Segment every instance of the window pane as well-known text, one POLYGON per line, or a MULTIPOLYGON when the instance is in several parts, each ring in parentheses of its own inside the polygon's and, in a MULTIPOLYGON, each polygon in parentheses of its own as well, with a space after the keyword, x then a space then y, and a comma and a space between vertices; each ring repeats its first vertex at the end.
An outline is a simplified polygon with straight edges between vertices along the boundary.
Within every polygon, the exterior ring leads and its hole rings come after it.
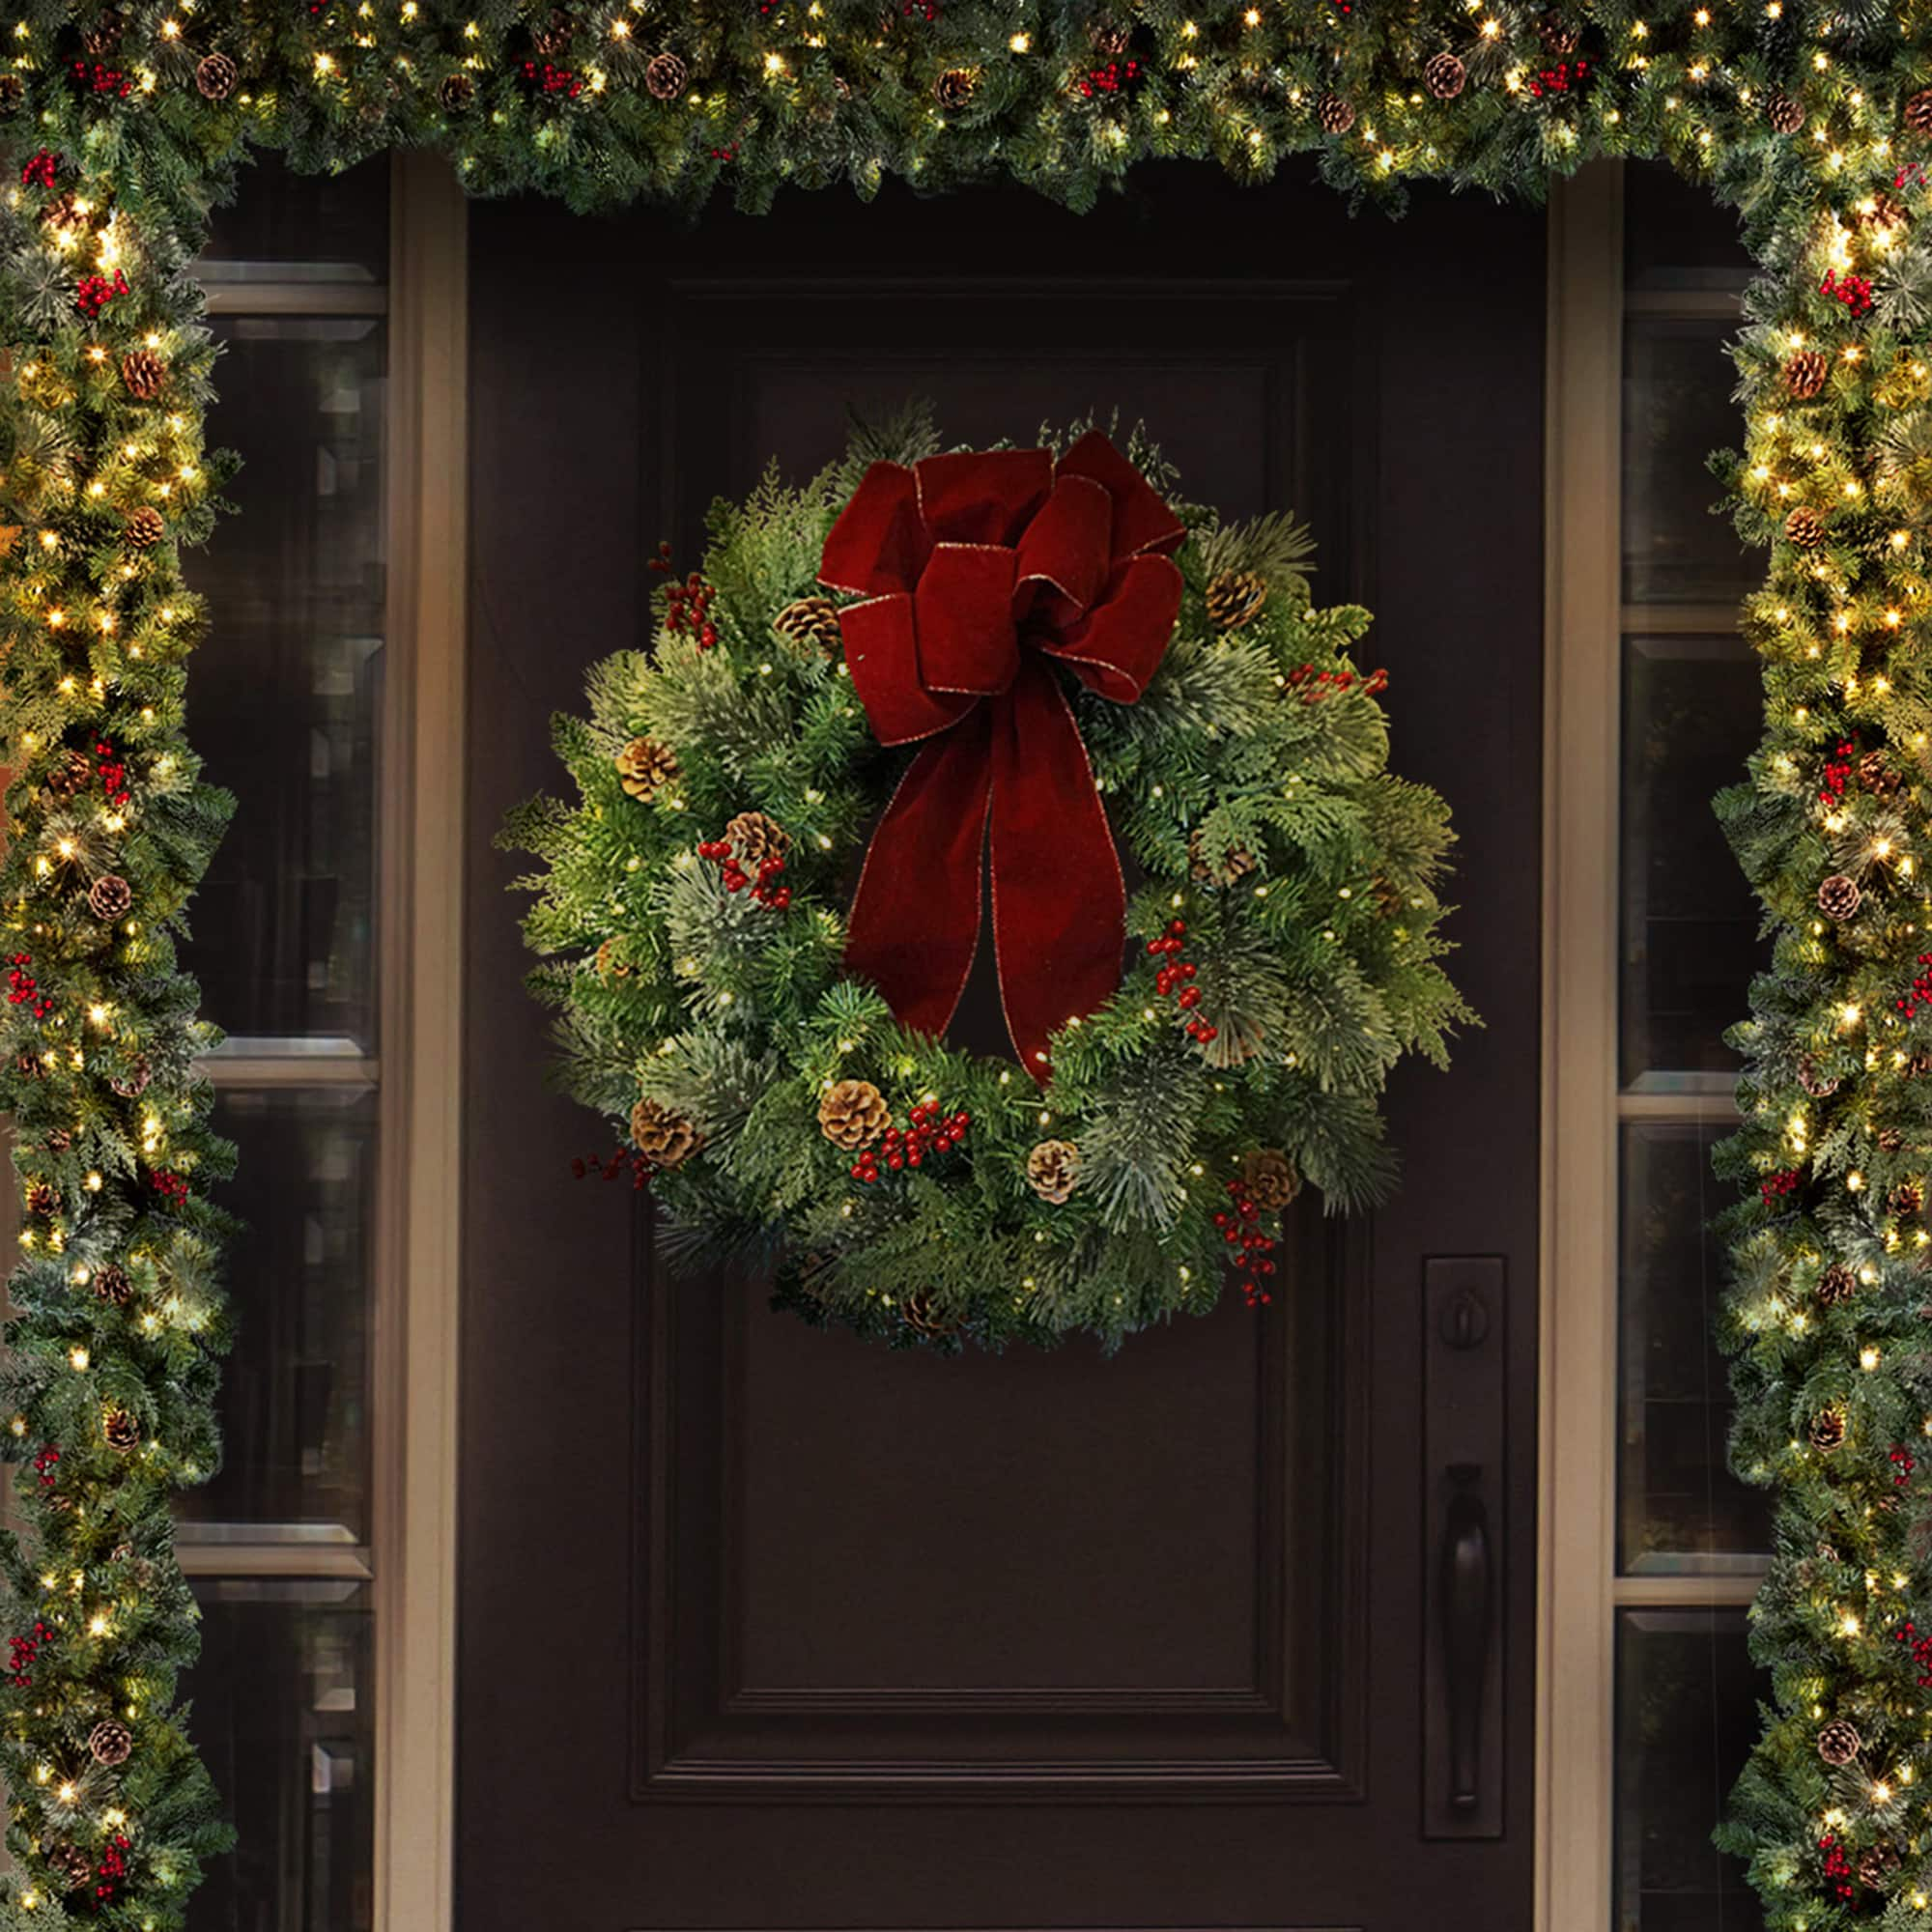
POLYGON ((347 1582, 224 1579, 196 1583, 203 1611, 203 1656, 184 1681, 184 1694, 193 1700, 195 1739, 241 1836, 234 1854, 214 1861, 187 1914, 191 1932, 362 1932, 373 1923, 373 1626, 367 1586, 347 1582))
POLYGON ((256 153, 241 171, 236 204, 216 212, 211 240, 200 263, 213 286, 225 287, 237 280, 386 282, 388 272, 390 171, 387 156, 378 156, 335 177, 295 174, 273 154, 256 153))
POLYGON ((1736 372, 1722 345, 1736 330, 1736 321, 1640 317, 1630 318, 1626 329, 1623 425, 1623 594, 1627 603, 1730 604, 1763 579, 1764 559, 1741 544, 1727 513, 1712 513, 1722 490, 1705 464, 1710 451, 1737 446, 1742 436, 1732 394, 1736 372))
POLYGON ((1769 1494, 1730 1476, 1724 1460, 1732 1407, 1726 1365, 1714 1340, 1714 1321, 1726 1278, 1724 1251, 1708 1225, 1731 1194, 1710 1175, 1710 1150, 1733 1125, 1718 1119, 1711 1122, 1627 1122, 1622 1129, 1620 1520, 1620 1566, 1627 1575, 1754 1570, 1771 1538, 1769 1494))
POLYGON ((1750 256, 1740 236, 1737 211, 1724 206, 1704 184, 1688 180, 1666 161, 1625 162, 1625 273, 1627 293, 1642 295, 1667 291, 1740 290, 1753 270, 1750 256))
POLYGON ((183 1492, 184 1537, 207 1542, 215 1523, 327 1525, 337 1543, 367 1542, 370 1311, 377 1141, 377 1100, 370 1088, 222 1092, 213 1123, 243 1151, 237 1177, 220 1197, 245 1223, 230 1264, 239 1336, 220 1394, 226 1465, 212 1484, 183 1492))
POLYGON ((222 522, 207 553, 189 556, 190 581, 211 599, 212 633, 201 650, 189 725, 213 780, 236 792, 241 807, 199 895, 189 964, 201 980, 208 1014, 230 1033, 253 1036, 332 1034, 373 1043, 374 849, 377 760, 384 666, 384 405, 386 327, 368 318, 241 318, 216 324, 225 344, 209 440, 238 450, 245 465, 229 492, 242 513, 222 522))
POLYGON ((1746 1015, 1746 988, 1769 954, 1758 936, 1759 910, 1712 808, 1714 793, 1740 779, 1760 733, 1762 699, 1757 668, 1748 647, 1736 636, 1639 636, 1624 640, 1622 745, 1620 1077, 1626 1089, 1656 1091, 1683 1085, 1676 1073, 1734 1070, 1737 1057, 1722 1044, 1721 1032, 1746 1015))
POLYGON ((1744 1610, 1630 1610, 1618 1618, 1617 1664, 1616 1926, 1621 1932, 1754 1932, 1764 1921, 1740 1861, 1716 1851, 1710 1836, 1757 1734, 1756 1699, 1769 1695, 1768 1674, 1755 1670, 1747 1654, 1744 1610))

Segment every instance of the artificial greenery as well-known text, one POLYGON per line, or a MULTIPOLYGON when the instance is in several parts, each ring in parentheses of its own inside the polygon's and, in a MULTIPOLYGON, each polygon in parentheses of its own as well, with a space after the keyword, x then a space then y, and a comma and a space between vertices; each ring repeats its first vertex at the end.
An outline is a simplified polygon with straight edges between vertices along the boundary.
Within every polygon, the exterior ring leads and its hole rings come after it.
MULTIPOLYGON (((548 958, 534 988, 561 1009, 568 1087, 628 1137, 639 1099, 696 1129, 651 1177, 668 1249, 684 1259, 777 1265, 780 1300, 893 1340, 1049 1341, 1087 1329, 1113 1343, 1157 1318, 1210 1309, 1222 1290, 1229 1182, 1257 1151, 1277 1150, 1338 1208, 1378 1200, 1393 1175, 1377 1101, 1398 1056, 1416 1049, 1441 1064, 1463 1006, 1440 966, 1436 883, 1452 836, 1440 798, 1390 775, 1378 679, 1354 665, 1366 611, 1310 609, 1305 533, 1279 516, 1234 527, 1188 508, 1180 622, 1140 702, 1113 703, 1066 681, 1099 790, 1144 883, 1128 907, 1134 962, 1112 999, 1055 1034, 1045 1092, 1009 1058, 976 1058, 896 1025, 877 989, 843 970, 844 916, 866 841, 911 754, 879 749, 835 636, 791 635, 787 612, 811 607, 824 539, 870 458, 913 464, 940 447, 919 412, 796 489, 770 471, 745 505, 716 504, 698 582, 714 588, 698 632, 684 582, 662 593, 654 648, 609 657, 589 672, 590 718, 559 718, 554 737, 581 797, 574 807, 541 799, 516 814, 505 838, 541 858, 526 937, 548 958), (820 1126, 825 1093, 854 1079, 876 1086, 900 1126, 919 1104, 972 1117, 961 1147, 871 1181, 820 1126), (743 812, 763 813, 790 838, 782 911, 731 889, 705 852, 743 812), (1198 1006, 1155 982, 1169 956, 1146 951, 1180 921, 1198 1006), (1042 1144, 1070 1145, 1067 1198, 1044 1199, 1029 1181, 1029 1157, 1042 1144), (643 797, 625 779, 639 742, 673 762, 643 797)), ((1157 454, 1136 442, 1136 465, 1171 496, 1157 454)))

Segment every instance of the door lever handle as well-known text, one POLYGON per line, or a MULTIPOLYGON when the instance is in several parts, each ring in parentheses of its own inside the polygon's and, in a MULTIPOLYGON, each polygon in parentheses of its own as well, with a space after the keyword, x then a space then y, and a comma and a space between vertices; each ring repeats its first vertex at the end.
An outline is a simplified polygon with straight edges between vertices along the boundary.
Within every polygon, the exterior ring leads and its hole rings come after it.
POLYGON ((1449 1707, 1450 1807, 1460 1812, 1472 1811, 1480 1803, 1481 1719, 1492 1610, 1492 1560, 1487 1511, 1476 1488, 1483 1471, 1477 1463, 1454 1463, 1447 1470, 1454 1491, 1447 1507, 1440 1558, 1440 1593, 1444 1676, 1449 1707))

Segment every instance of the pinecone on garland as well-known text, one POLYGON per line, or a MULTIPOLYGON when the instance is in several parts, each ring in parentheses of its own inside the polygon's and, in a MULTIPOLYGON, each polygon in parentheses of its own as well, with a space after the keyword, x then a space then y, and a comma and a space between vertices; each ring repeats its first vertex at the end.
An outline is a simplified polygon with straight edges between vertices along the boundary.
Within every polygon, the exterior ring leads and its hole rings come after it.
POLYGON ((738 862, 746 870, 753 872, 767 857, 783 858, 790 845, 789 836, 776 820, 759 810, 748 810, 735 815, 724 825, 724 836, 738 862))
POLYGON ((890 1122, 890 1109, 880 1090, 867 1080, 848 1079, 835 1083, 824 1092, 818 1107, 818 1121, 824 1137, 845 1151, 858 1151, 882 1136, 890 1122))
POLYGON ((835 655, 842 643, 838 608, 829 598, 814 596, 796 600, 781 610, 773 619, 773 630, 795 646, 818 651, 828 656, 835 655))
POLYGON ((71 1132, 65 1128, 49 1129, 45 1137, 44 1145, 46 1151, 57 1154, 66 1152, 71 1148, 73 1137, 71 1132))
POLYGON ((644 77, 646 89, 654 99, 663 101, 674 99, 683 95, 688 79, 688 69, 683 59, 673 52, 665 49, 652 57, 645 67, 644 77))
POLYGON ((1062 1140, 1046 1140, 1036 1145, 1028 1154, 1027 1179, 1034 1191, 1041 1200, 1053 1205, 1064 1205, 1077 1186, 1079 1178, 1079 1155, 1076 1144, 1062 1140))
POLYGON ((195 72, 195 81, 198 92, 207 99, 217 102, 225 99, 234 92, 239 76, 237 65, 229 55, 218 51, 208 54, 198 62, 195 72))
POLYGON ((563 52, 570 44, 574 32, 574 24, 569 14, 561 9, 554 9, 544 25, 531 31, 531 43, 534 49, 541 56, 550 57, 563 52))
POLYGON ((126 28, 125 18, 116 9, 102 11, 92 25, 82 31, 82 43, 88 54, 98 59, 112 53, 120 46, 126 28))
POLYGON ((1816 1747, 1821 1760, 1834 1768, 1842 1768, 1858 1756, 1862 1742, 1857 1729, 1848 1719, 1838 1718, 1828 1721, 1816 1735, 1816 1747))
POLYGON ((1224 848, 1217 861, 1210 862, 1203 847, 1201 830, 1198 826, 1189 834, 1188 846, 1190 875, 1198 882, 1223 887, 1230 886, 1255 870, 1256 861, 1245 847, 1232 846, 1224 848))
POLYGON ((152 1066, 145 1056, 135 1055, 122 1073, 110 1077, 109 1085, 113 1092, 124 1098, 136 1098, 146 1091, 152 1080, 152 1066))
POLYGON ((1776 133, 1787 135, 1797 133, 1804 126, 1805 112, 1802 101, 1781 91, 1770 95, 1766 104, 1766 121, 1776 133))
POLYGON ((1547 55, 1554 59, 1566 58, 1577 51, 1580 43, 1580 31, 1555 12, 1548 12, 1540 16, 1535 24, 1538 37, 1547 55))
POLYGON ((607 982, 631 977, 635 969, 628 959, 623 939, 611 936, 601 944, 595 956, 594 969, 597 977, 607 982))
POLYGON ((1116 20, 1096 17, 1089 22, 1087 31, 1090 43, 1095 52, 1103 57, 1117 59, 1126 53, 1131 43, 1131 26, 1116 20))
POLYGON ((1815 1292, 1818 1302, 1824 1306, 1840 1305, 1850 1300, 1856 1293, 1858 1284, 1856 1272, 1845 1264, 1835 1262, 1827 1265, 1819 1275, 1815 1292))
POLYGON ((904 1297, 899 1306, 899 1314, 907 1326, 931 1339, 945 1339, 956 1333, 959 1325, 957 1321, 944 1315, 928 1292, 921 1291, 904 1297))
POLYGON ((57 799, 71 800, 78 796, 89 787, 94 778, 94 768, 84 753, 71 750, 49 773, 45 781, 48 792, 57 799))
POLYGON ((1932 88, 1926 88, 1914 93, 1904 104, 1902 117, 1905 127, 1916 134, 1922 136, 1932 135, 1932 88))
POLYGON ((1813 1416, 1807 1430, 1807 1435, 1813 1448, 1822 1454, 1832 1454, 1844 1444, 1847 1436, 1847 1423, 1842 1410, 1835 1408, 1825 1408, 1813 1416))
POLYGON ((1875 1137, 1880 1149, 1888 1152, 1897 1152, 1902 1151, 1906 1143, 1904 1133, 1897 1128, 1886 1127, 1878 1130, 1875 1137))
POLYGON ((674 1170, 702 1146, 702 1139, 693 1122, 646 1096, 636 1103, 630 1115, 631 1137, 639 1151, 661 1170, 674 1170))
POLYGON ((131 888, 124 878, 113 874, 103 874, 93 883, 88 895, 89 909, 96 918, 106 923, 120 919, 130 909, 132 901, 131 888))
POLYGON ((111 1769, 127 1762, 133 1748, 133 1734, 128 1725, 119 1719, 107 1719, 95 1725, 87 1741, 90 1754, 97 1763, 111 1769))
POLYGON ((1243 1157, 1240 1168, 1240 1178, 1256 1206, 1265 1212, 1281 1211, 1291 1205, 1299 1192, 1301 1179, 1283 1151, 1276 1149, 1261 1149, 1250 1151, 1243 1157))
POLYGON ((1257 617, 1266 602, 1267 584, 1259 573, 1249 570, 1223 570, 1208 581, 1205 595, 1209 620, 1222 631, 1241 628, 1257 617))
POLYGON ((1827 1074, 1812 1056, 1806 1055, 1801 1060, 1798 1071, 1798 1080, 1804 1093, 1814 1098, 1825 1098, 1836 1092, 1840 1083, 1836 1077, 1827 1074))
POLYGON ((25 82, 16 72, 0 73, 0 113, 12 114, 23 103, 25 96, 25 82))
POLYGON ((140 506, 132 512, 124 527, 123 538, 126 548, 135 552, 147 551, 159 543, 165 534, 165 523, 160 513, 151 506, 140 506))
POLYGON ((1315 110, 1318 123, 1324 132, 1334 135, 1347 133, 1354 125, 1357 111, 1348 99, 1330 91, 1318 98, 1315 110))
POLYGON ((153 401, 166 384, 167 367, 158 355, 145 348, 128 352, 123 358, 120 367, 123 384, 130 395, 140 401, 153 401))
POLYGON ((1883 750, 1875 749, 1863 753, 1857 767, 1859 782, 1866 791, 1879 796, 1890 795, 1898 790, 1902 782, 1902 777, 1889 762, 1883 750))
POLYGON ((1790 355, 1783 366, 1782 377, 1787 393, 1796 401, 1809 400, 1820 393, 1828 380, 1830 369, 1829 357, 1817 350, 1801 350, 1790 355))
POLYGON ((1859 885, 1846 874, 1834 874, 1823 881, 1818 891, 1817 901, 1820 910, 1827 918, 1838 923, 1849 921, 1858 912, 1861 897, 1859 885))
POLYGON ((1438 52, 1426 63, 1423 72, 1424 85, 1431 96, 1439 100, 1448 100, 1460 95, 1466 83, 1466 67, 1454 53, 1438 52))
POLYGON ((934 82, 933 96, 939 105, 949 111, 961 111, 970 105, 979 86, 978 71, 968 68, 952 68, 942 72, 934 82))
POLYGON ((85 1854, 77 1847, 69 1843, 56 1843, 44 1848, 43 1856, 50 1877, 60 1891, 73 1891, 90 1884, 94 1875, 93 1865, 85 1854))
POLYGON ((1808 505, 1799 505, 1790 512, 1783 525, 1783 533, 1786 540, 1802 550, 1817 549, 1826 540, 1827 521, 1819 511, 1808 505))
POLYGON ((97 1269, 92 1278, 93 1291, 98 1299, 108 1306, 125 1307, 130 1302, 133 1293, 133 1284, 127 1270, 117 1264, 109 1263, 97 1269))
POLYGON ((1856 1869, 1860 1884, 1873 1890, 1885 1890, 1901 1865, 1901 1854, 1889 1843, 1882 1843, 1867 1849, 1860 1858, 1856 1869))
POLYGON ((668 746, 641 737, 631 740, 616 755, 614 761, 624 793, 648 804, 663 789, 674 783, 681 775, 675 754, 668 746))
POLYGON ((25 1195, 25 1205, 30 1213, 40 1216, 49 1216, 56 1212, 61 1205, 59 1191, 50 1183, 45 1181, 38 1181, 29 1185, 25 1195))
POLYGON ((1905 1216, 1915 1215, 1920 1212, 1924 1204, 1923 1188, 1917 1182, 1908 1180, 1894 1187, 1889 1197, 1889 1205, 1893 1212, 1905 1216))
POLYGON ((142 1433, 138 1419, 129 1410, 116 1406, 105 1412, 102 1422, 103 1438, 111 1448, 122 1454, 131 1453, 139 1444, 142 1433))
POLYGON ((475 92, 474 83, 470 75, 460 71, 446 74, 439 84, 438 95, 440 103, 446 114, 454 115, 463 113, 473 104, 475 92))

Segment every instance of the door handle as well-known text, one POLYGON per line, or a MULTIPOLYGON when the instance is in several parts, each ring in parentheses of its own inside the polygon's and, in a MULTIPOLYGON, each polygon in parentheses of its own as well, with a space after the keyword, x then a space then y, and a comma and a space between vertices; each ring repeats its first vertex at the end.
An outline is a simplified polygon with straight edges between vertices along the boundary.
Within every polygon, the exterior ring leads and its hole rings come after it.
POLYGON ((1450 1774, 1448 1803, 1458 1812, 1473 1812, 1481 1799, 1482 1716, 1492 1610, 1492 1560, 1487 1510, 1476 1489, 1482 1473, 1479 1464, 1458 1463, 1447 1470, 1454 1491, 1445 1516, 1439 1580, 1445 1686, 1448 1699, 1450 1774))

